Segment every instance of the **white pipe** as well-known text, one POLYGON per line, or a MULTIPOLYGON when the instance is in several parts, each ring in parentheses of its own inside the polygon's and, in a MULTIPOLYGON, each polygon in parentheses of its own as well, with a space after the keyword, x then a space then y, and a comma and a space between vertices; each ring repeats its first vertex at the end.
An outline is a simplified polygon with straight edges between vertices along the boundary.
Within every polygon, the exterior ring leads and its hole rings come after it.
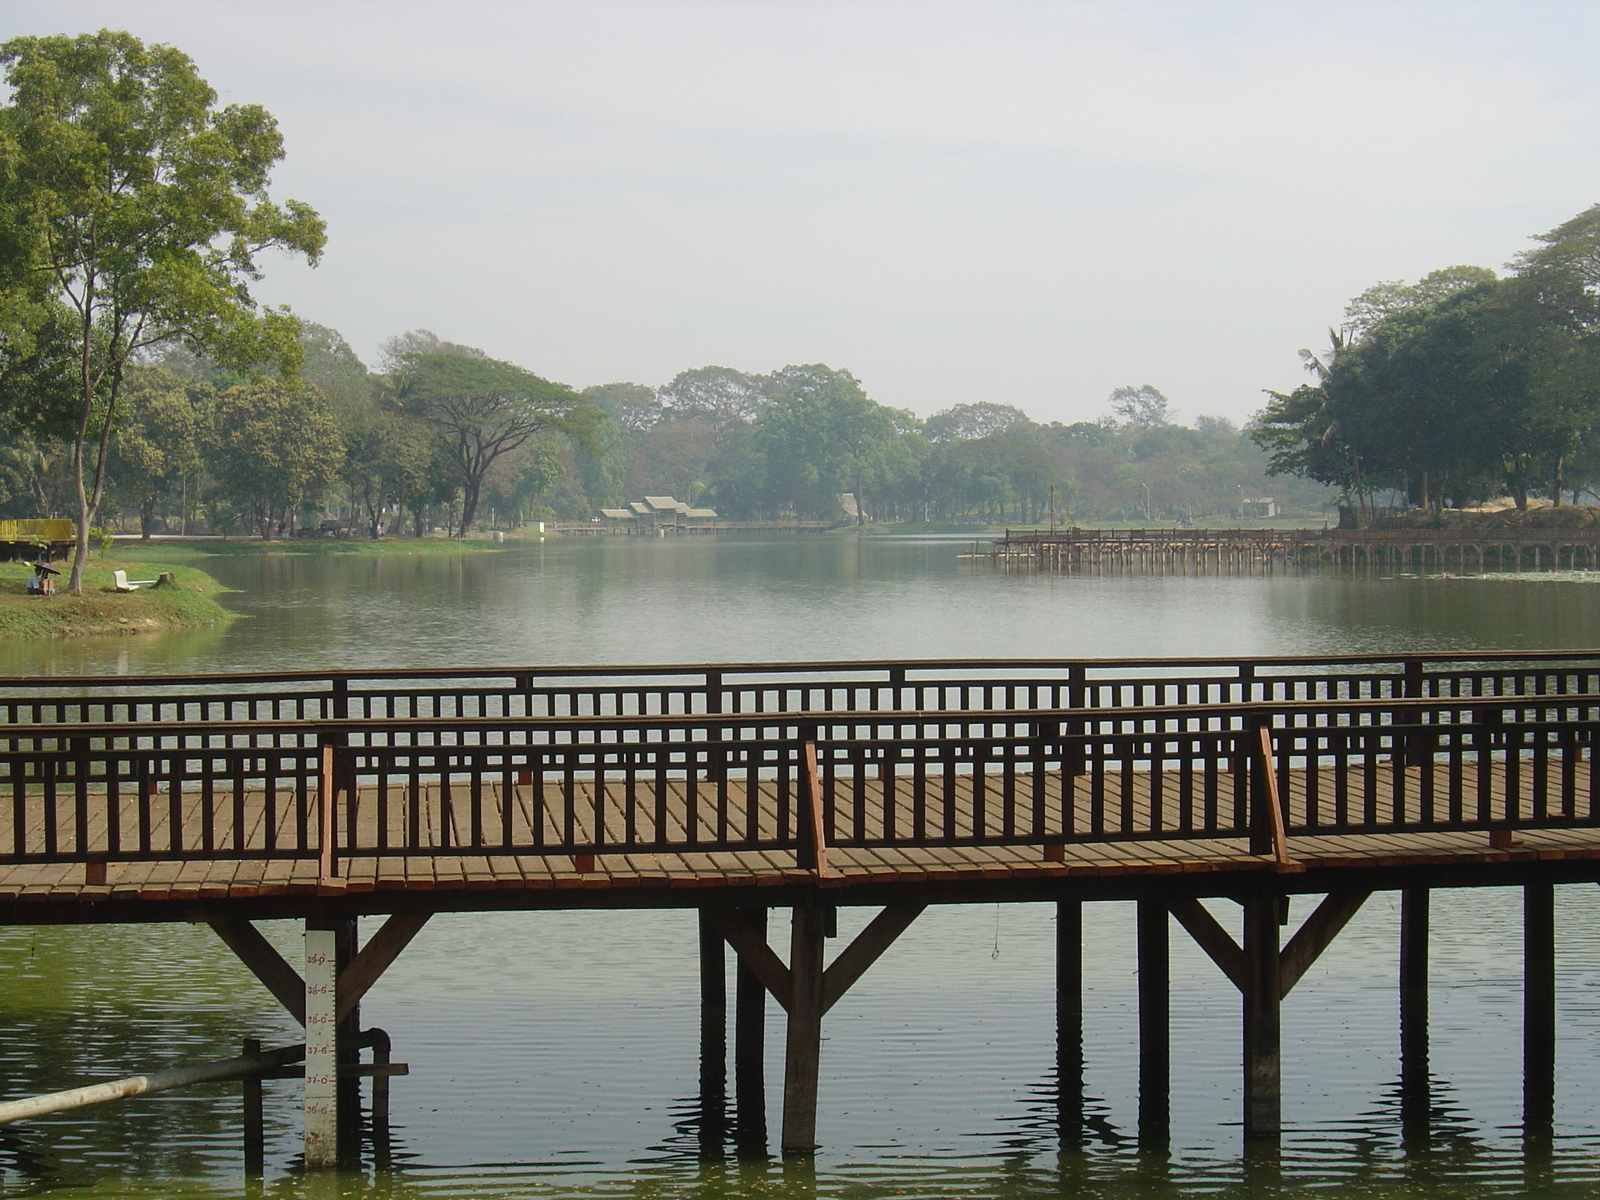
POLYGON ((0 1126, 18 1120, 193 1084, 241 1078, 300 1060, 304 1055, 304 1047, 299 1045, 187 1067, 175 1068, 69 1090, 0 1103, 0 1126))

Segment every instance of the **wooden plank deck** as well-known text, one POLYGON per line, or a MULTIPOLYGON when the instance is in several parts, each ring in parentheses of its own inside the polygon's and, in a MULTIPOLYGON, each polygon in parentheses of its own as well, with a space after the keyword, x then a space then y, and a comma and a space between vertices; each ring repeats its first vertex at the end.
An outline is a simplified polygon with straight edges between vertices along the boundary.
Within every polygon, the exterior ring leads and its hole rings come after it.
MULTIPOLYGON (((1184 805, 1169 775, 1161 792, 1162 824, 1175 832, 1160 840, 1118 840, 1118 834, 1151 826, 1151 776, 1107 771, 1099 803, 1092 802, 1089 778, 1050 773, 1043 782, 1046 829, 1061 830, 1063 786, 1069 787, 1078 838, 1065 838, 1061 861, 1047 861, 1043 845, 829 846, 825 879, 797 865, 793 850, 682 848, 668 853, 627 848, 624 783, 605 784, 604 837, 618 848, 585 862, 566 852, 462 848, 472 837, 472 804, 465 787, 455 786, 447 809, 436 782, 417 789, 414 806, 426 855, 385 853, 379 845, 380 799, 372 786, 360 789, 357 842, 378 852, 341 857, 336 881, 318 880, 314 812, 303 814, 292 787, 275 794, 270 827, 276 846, 304 857, 108 862, 103 882, 89 883, 84 863, 0 864, 0 903, 130 901, 183 903, 281 896, 662 888, 758 888, 816 884, 845 891, 860 885, 885 886, 1273 871, 1271 857, 1251 854, 1246 838, 1193 836, 1180 830, 1184 805), (1102 841, 1089 833, 1098 818, 1102 841)), ((1513 848, 1491 848, 1486 830, 1291 833, 1289 854, 1308 871, 1600 859, 1600 828, 1519 828, 1513 848)), ((478 794, 478 822, 486 841, 498 842, 508 825, 516 842, 570 847, 594 842, 594 784, 574 780, 570 810, 561 779, 543 785, 485 783, 478 794)), ((199 845, 208 804, 198 790, 146 796, 119 793, 118 818, 128 848, 142 805, 148 804, 151 854, 170 846, 173 816, 180 820, 182 845, 199 845)), ((261 853, 269 843, 268 795, 259 788, 210 796, 210 817, 220 845, 261 853), (235 842, 233 821, 245 817, 235 842)), ((878 778, 839 778, 833 807, 840 828, 884 829, 886 789, 878 778)), ((690 789, 675 780, 660 812, 653 796, 641 796, 633 827, 641 838, 689 841, 690 789)), ((749 802, 755 800, 757 837, 776 840, 781 834, 778 799, 772 782, 730 783, 729 836, 748 830, 749 802)), ((718 841, 715 781, 697 781, 694 828, 701 842, 718 841)), ((414 797, 398 792, 382 808, 390 846, 405 845, 414 797)), ((972 776, 957 780, 953 824, 958 836, 971 836, 975 820, 972 776)), ((1424 768, 1405 768, 1400 811, 1414 820, 1427 793, 1424 768)), ((1306 774, 1289 771, 1286 803, 1291 829, 1307 822, 1306 774)), ((906 779, 897 779, 890 807, 901 835, 912 832, 914 815, 906 779)), ((88 845, 104 849, 107 809, 102 797, 89 797, 88 845)), ((1387 816, 1394 809, 1395 767, 1378 767, 1370 780, 1387 816)), ((55 798, 55 824, 62 839, 75 832, 76 796, 61 793, 55 798)), ((28 842, 41 845, 47 807, 38 795, 28 797, 28 842)), ((1450 765, 1440 761, 1432 770, 1434 805, 1444 815, 1450 765)), ((1497 815, 1504 800, 1504 762, 1487 773, 1490 806, 1497 815)), ((1215 781, 1215 808, 1226 815, 1233 808, 1232 777, 1223 773, 1215 781)), ((989 829, 999 830, 998 775, 986 779, 989 829)), ((1017 776, 1017 809, 1032 808, 1031 776, 1017 776)), ((1587 797, 1589 763, 1580 763, 1568 784, 1587 797)), ((0 829, 10 828, 12 798, 0 798, 0 829)), ((1553 813, 1562 782, 1552 777, 1544 790, 1553 813)), ((1524 812, 1532 809, 1531 782, 1520 784, 1524 812)), ((1476 812, 1478 775, 1465 797, 1476 812)), ((928 814, 930 832, 943 826, 941 812, 928 814)), ((1326 778, 1318 804, 1330 812, 1326 778)))

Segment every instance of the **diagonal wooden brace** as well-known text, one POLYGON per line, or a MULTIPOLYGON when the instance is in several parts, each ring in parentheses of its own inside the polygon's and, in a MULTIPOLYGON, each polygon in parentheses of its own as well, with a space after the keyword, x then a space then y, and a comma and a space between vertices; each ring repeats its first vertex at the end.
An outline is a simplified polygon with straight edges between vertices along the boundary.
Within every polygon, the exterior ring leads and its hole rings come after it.
POLYGON ((1201 948, 1236 987, 1243 993, 1247 982, 1247 966, 1244 952, 1233 938, 1195 898, 1181 897, 1167 901, 1168 909, 1201 948))
MULTIPOLYGON (((824 971, 822 986, 822 1012, 829 1010, 914 921, 927 906, 919 902, 887 905, 851 942, 824 971)), ((792 973, 768 944, 764 935, 756 929, 736 910, 707 909, 707 918, 783 1008, 789 1012, 792 1004, 792 973)))
MULTIPOLYGON (((1370 896, 1370 890, 1353 890, 1329 893, 1283 948, 1279 956, 1279 999, 1285 998, 1370 896)), ((1236 987, 1243 991, 1248 976, 1244 951, 1233 938, 1195 898, 1179 898, 1168 901, 1169 910, 1196 942, 1236 987)))
POLYGON ((336 987, 337 1006, 336 1019, 342 1022, 427 922, 432 913, 397 913, 390 916, 338 976, 336 987))
MULTIPOLYGON (((250 921, 235 919, 209 922, 217 934, 299 1024, 305 1024, 305 983, 299 972, 292 967, 250 921)), ((426 923, 431 914, 393 914, 340 974, 336 982, 337 1019, 343 1021, 426 923)))
POLYGON ((250 921, 241 919, 210 921, 211 928, 282 1005, 301 1025, 305 1025, 305 984, 300 974, 280 954, 250 921))
POLYGON ((1329 893, 1280 952, 1279 999, 1287 997, 1293 988, 1370 896, 1371 891, 1358 890, 1329 893))
POLYGON ((900 903, 887 906, 856 937, 824 972, 822 1008, 827 1012, 914 921, 927 906, 919 903, 900 903))
POLYGON ((764 933, 755 929, 740 911, 707 908, 707 918, 756 977, 787 1012, 792 1006, 792 979, 790 970, 769 946, 764 933))

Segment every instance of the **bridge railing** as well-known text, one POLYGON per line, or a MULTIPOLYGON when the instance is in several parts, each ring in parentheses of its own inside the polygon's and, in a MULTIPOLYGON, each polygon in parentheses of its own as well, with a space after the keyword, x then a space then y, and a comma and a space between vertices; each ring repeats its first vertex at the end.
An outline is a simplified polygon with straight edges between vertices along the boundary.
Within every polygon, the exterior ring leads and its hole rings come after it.
POLYGON ((266 735, 253 723, 16 725, 0 728, 0 863, 316 858, 328 874, 340 859, 421 856, 569 855, 584 861, 612 853, 790 852, 814 866, 829 847, 908 850, 970 846, 1033 846, 1058 857, 1066 845, 1159 840, 1248 838, 1253 853, 1284 853, 1284 837, 1600 824, 1590 760, 1600 709, 1597 692, 1079 709, 460 720, 278 722, 266 735))
POLYGON ((0 680, 0 723, 12 725, 195 722, 300 722, 322 720, 480 720, 831 712, 1015 711, 1440 697, 1579 694, 1600 691, 1600 650, 1567 652, 1263 657, 1250 659, 908 660, 850 663, 745 664, 288 672, 187 676, 17 677, 0 680))

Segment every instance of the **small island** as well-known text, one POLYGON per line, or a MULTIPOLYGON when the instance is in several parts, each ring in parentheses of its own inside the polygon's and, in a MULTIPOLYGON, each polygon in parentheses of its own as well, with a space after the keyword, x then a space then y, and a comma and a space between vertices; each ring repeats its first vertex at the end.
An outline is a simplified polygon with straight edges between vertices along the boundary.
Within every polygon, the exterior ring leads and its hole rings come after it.
POLYGON ((236 617, 216 599, 228 590, 214 578, 195 568, 152 561, 139 557, 110 556, 92 561, 84 570, 84 589, 80 595, 62 590, 50 595, 29 594, 26 587, 34 565, 22 562, 0 564, 0 641, 93 635, 126 635, 219 625, 236 617), (114 572, 122 570, 129 580, 155 580, 123 593, 115 589, 114 572))

